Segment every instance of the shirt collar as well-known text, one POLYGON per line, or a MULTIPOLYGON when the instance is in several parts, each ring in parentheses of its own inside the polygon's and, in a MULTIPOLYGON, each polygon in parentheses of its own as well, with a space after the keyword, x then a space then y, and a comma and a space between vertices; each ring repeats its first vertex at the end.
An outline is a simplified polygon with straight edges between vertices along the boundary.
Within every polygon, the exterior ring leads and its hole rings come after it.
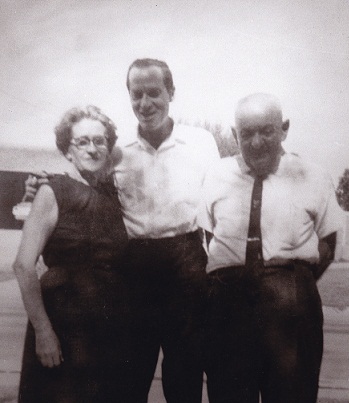
MULTIPOLYGON (((182 136, 180 136, 180 131, 176 129, 178 128, 179 124, 175 123, 174 123, 172 132, 170 136, 162 143, 158 149, 159 150, 166 149, 175 146, 176 143, 185 144, 187 143, 186 139, 182 136)), ((134 131, 135 134, 132 139, 125 144, 125 147, 130 147, 136 144, 138 144, 141 148, 146 149, 153 149, 145 139, 140 136, 138 128, 138 124, 134 131)))
POLYGON ((237 156, 236 154, 236 160, 240 169, 242 173, 243 174, 247 174, 252 176, 252 172, 251 169, 246 163, 243 157, 242 158, 242 154, 238 154, 237 156))

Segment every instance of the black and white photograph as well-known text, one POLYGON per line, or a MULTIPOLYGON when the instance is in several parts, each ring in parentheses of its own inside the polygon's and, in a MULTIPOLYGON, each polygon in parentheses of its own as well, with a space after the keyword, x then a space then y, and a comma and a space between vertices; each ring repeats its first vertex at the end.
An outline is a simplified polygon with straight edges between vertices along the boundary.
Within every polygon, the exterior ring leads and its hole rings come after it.
POLYGON ((0 0, 0 97, 1 101, 0 122, 0 403, 349 403, 349 117, 349 0, 45 0, 0 0))

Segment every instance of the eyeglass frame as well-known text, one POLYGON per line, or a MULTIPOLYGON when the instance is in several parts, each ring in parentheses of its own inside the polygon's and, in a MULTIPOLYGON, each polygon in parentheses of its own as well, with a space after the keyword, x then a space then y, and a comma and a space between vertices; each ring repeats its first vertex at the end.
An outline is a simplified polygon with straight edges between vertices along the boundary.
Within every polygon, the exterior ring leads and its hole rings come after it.
POLYGON ((72 139, 70 142, 71 145, 73 145, 80 150, 84 150, 88 148, 91 144, 91 141, 95 147, 99 149, 100 148, 107 147, 108 145, 108 140, 106 136, 98 135, 100 136, 95 136, 91 138, 87 136, 82 136, 76 139, 72 139), (88 141, 89 142, 84 145, 78 144, 73 140, 80 140, 80 139, 88 141), (103 144, 97 144, 94 142, 100 140, 98 139, 102 140, 103 138, 103 144))

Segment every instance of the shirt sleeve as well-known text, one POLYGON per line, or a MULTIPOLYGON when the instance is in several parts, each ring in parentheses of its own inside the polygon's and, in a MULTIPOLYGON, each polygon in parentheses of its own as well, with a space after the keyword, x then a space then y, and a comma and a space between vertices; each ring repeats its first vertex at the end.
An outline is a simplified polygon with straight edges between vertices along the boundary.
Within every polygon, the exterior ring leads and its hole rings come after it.
POLYGON ((319 204, 318 212, 314 220, 315 230, 320 240, 321 239, 334 232, 337 232, 342 226, 345 221, 344 218, 344 211, 340 207, 337 201, 335 191, 334 185, 332 179, 329 174, 324 174, 324 179, 321 186, 319 189, 321 192, 321 196, 319 200, 319 204))
POLYGON ((212 194, 212 180, 213 182, 212 175, 212 167, 207 173, 202 187, 201 194, 201 198, 199 207, 198 218, 198 226, 203 229, 212 233, 213 233, 214 224, 212 223, 214 222, 213 218, 211 201, 210 201, 212 194))

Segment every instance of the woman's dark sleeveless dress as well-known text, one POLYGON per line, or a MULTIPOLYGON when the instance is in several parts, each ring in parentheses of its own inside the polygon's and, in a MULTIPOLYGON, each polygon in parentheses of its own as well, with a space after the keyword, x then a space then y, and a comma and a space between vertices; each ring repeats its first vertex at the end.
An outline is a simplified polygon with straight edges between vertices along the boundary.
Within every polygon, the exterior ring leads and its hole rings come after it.
POLYGON ((127 243, 127 235, 123 221, 117 193, 112 183, 89 186, 62 175, 57 175, 49 182, 58 202, 59 214, 58 223, 43 252, 44 260, 49 269, 41 278, 42 292, 46 310, 62 347, 64 362, 58 367, 50 369, 42 366, 35 355, 35 335, 30 322, 28 326, 24 349, 22 371, 18 401, 35 403, 122 402, 132 401, 130 394, 132 387, 132 375, 128 366, 131 347, 128 343, 128 336, 130 316, 129 305, 129 295, 123 271, 122 256, 127 243))

